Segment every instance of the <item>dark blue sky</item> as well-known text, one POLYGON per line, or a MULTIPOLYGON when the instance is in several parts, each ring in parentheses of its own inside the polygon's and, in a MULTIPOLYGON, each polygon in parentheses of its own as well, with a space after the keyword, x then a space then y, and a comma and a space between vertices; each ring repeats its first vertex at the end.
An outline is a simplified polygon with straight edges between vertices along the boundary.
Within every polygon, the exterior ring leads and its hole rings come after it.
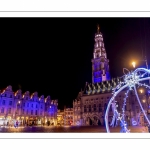
MULTIPOLYGON (((149 64, 150 57, 149 53, 150 43, 150 18, 0 18, 0 34, 1 38, 0 45, 1 56, 0 61, 1 64, 0 85, 1 90, 10 84, 15 92, 19 88, 18 85, 21 85, 23 93, 28 90, 32 93, 36 91, 41 95, 50 95, 52 99, 58 99, 58 107, 62 109, 64 105, 72 107, 72 102, 76 97, 81 88, 84 88, 85 82, 91 82, 92 78, 92 73, 91 60, 93 56, 94 38, 97 24, 100 24, 100 30, 103 35, 107 56, 110 61, 110 73, 112 77, 123 76, 122 68, 125 67, 132 70, 130 61, 135 60, 142 59, 142 51, 147 54, 149 64)), ((138 66, 144 66, 144 62, 139 62, 138 66)))

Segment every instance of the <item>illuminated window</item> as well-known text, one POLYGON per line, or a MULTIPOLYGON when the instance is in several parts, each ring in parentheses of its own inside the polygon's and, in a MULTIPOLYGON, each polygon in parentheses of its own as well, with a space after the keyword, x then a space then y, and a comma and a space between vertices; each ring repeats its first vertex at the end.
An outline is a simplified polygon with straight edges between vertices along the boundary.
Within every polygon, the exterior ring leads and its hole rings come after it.
POLYGON ((4 108, 2 108, 1 111, 1 113, 4 113, 4 108))

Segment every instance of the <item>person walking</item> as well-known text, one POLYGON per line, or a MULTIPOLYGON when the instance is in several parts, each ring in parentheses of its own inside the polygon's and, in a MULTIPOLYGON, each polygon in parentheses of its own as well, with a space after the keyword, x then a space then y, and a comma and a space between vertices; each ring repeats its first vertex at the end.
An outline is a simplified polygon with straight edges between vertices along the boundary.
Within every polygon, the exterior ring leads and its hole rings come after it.
POLYGON ((18 119, 16 122, 16 126, 18 129, 18 119))

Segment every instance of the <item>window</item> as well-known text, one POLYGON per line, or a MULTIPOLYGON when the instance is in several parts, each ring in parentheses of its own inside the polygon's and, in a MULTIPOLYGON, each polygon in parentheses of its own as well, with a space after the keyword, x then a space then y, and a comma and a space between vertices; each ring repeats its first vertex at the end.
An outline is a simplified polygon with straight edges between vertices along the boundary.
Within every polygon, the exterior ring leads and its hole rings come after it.
POLYGON ((84 106, 84 112, 86 112, 86 106, 84 106))
POLYGON ((11 108, 9 108, 8 113, 11 114, 11 108))
POLYGON ((29 103, 28 102, 27 107, 29 107, 29 103))
POLYGON ((1 113, 4 113, 4 108, 2 108, 1 111, 1 113))
POLYGON ((118 111, 120 111, 120 106, 118 101, 117 103, 118 107, 118 111))
POLYGON ((137 113, 139 113, 139 107, 137 105, 136 108, 137 113))
POLYGON ((89 112, 91 112, 91 105, 89 105, 89 112))
POLYGON ((105 102, 104 106, 104 110, 105 112, 107 108, 107 104, 105 102))
POLYGON ((12 101, 9 101, 9 105, 11 106, 12 105, 12 101))
POLYGON ((33 110, 31 110, 31 115, 33 115, 33 110))
POLYGON ((5 105, 5 100, 3 100, 2 104, 5 105))
POLYGON ((41 104, 41 108, 42 110, 42 106, 41 104))
POLYGON ((23 103, 24 108, 25 107, 25 103, 23 103))
POLYGON ((42 115, 42 111, 41 110, 40 115, 42 115))
POLYGON ((37 105, 36 103, 36 107, 37 109, 37 105))
POLYGON ((102 112, 102 108, 100 103, 99 106, 99 112, 102 112))
POLYGON ((33 104, 31 104, 32 109, 33 108, 33 104))
POLYGON ((37 111, 36 109, 35 115, 37 115, 37 111))
POLYGON ((22 114, 24 114, 24 110, 23 108, 22 114))
POLYGON ((7 94, 5 94, 5 97, 7 97, 7 94))
POLYGON ((18 95, 18 99, 20 99, 20 95, 18 95))
POLYGON ((26 113, 28 116, 28 109, 26 113))
POLYGON ((127 106, 125 104, 125 111, 127 111, 127 106))
POLYGON ((10 95, 10 98, 12 98, 12 95, 10 95))
POLYGON ((26 97, 26 100, 28 100, 28 97, 26 97))
POLYGON ((19 103, 17 106, 17 111, 19 111, 19 103))
POLYGON ((19 106, 21 105, 17 104, 17 108, 21 107, 19 106))
POLYGON ((94 104, 94 111, 96 111, 96 104, 94 104))

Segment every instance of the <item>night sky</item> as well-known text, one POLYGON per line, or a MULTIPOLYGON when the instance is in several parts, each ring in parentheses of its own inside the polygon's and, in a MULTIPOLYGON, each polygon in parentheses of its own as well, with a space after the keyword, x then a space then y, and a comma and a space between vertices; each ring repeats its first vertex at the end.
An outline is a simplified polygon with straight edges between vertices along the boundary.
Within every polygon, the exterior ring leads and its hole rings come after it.
MULTIPOLYGON (((39 96, 43 95, 45 96, 50 95, 52 99, 58 99, 58 108, 63 109, 65 104, 68 107, 72 107, 72 103, 80 90, 84 88, 85 82, 92 82, 92 68, 91 59, 93 58, 94 38, 95 33, 97 30, 97 24, 100 24, 100 30, 103 35, 105 47, 107 53, 107 57, 110 61, 110 73, 112 78, 123 75, 123 68, 132 69, 131 62, 133 59, 135 61, 142 59, 143 55, 147 54, 148 62, 150 68, 150 57, 149 53, 150 49, 150 18, 0 18, 0 34, 1 38, 0 43, 0 62, 1 66, 0 79, 0 89, 5 89, 8 85, 12 85, 13 91, 17 91, 21 87, 22 92, 29 91, 32 93, 36 91, 38 92, 39 96)), ((144 66, 145 62, 138 61, 138 66, 144 66)))

